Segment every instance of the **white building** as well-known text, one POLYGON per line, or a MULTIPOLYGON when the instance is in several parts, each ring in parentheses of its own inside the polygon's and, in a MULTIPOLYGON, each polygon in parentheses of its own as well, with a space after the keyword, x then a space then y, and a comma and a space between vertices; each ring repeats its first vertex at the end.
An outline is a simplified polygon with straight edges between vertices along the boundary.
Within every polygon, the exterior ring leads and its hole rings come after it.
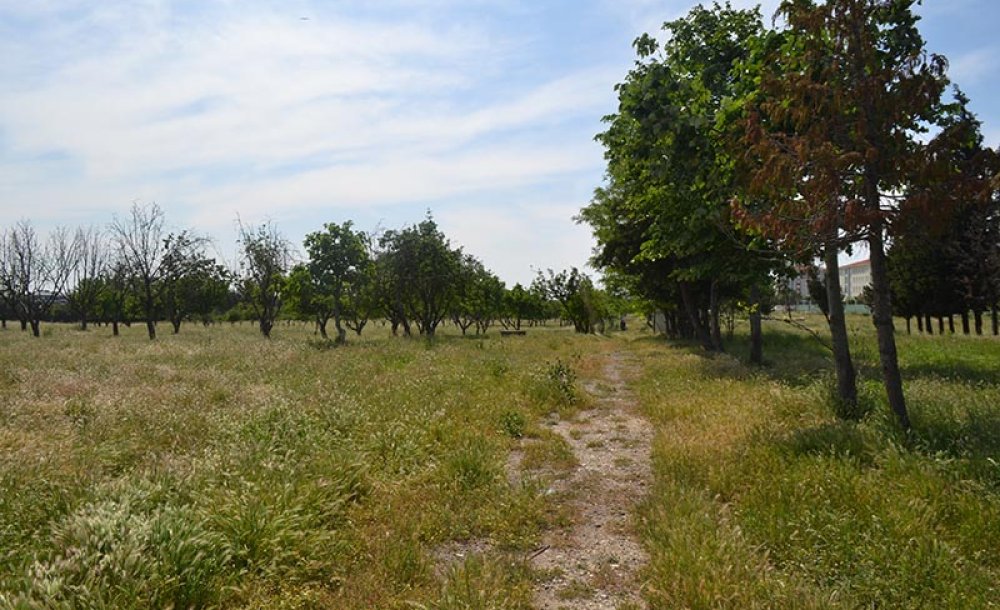
MULTIPOLYGON (((865 287, 871 284, 871 272, 870 259, 841 266, 839 271, 841 290, 845 300, 856 300, 860 298, 865 287)), ((808 302, 810 298, 808 287, 808 267, 798 265, 795 270, 799 273, 788 280, 788 287, 797 295, 801 302, 808 302)), ((819 279, 824 279, 824 269, 821 265, 817 270, 819 279)))
POLYGON ((863 292, 864 288, 871 284, 871 269, 870 260, 865 260, 846 265, 840 267, 840 277, 841 289, 844 296, 845 300, 859 299, 863 292))

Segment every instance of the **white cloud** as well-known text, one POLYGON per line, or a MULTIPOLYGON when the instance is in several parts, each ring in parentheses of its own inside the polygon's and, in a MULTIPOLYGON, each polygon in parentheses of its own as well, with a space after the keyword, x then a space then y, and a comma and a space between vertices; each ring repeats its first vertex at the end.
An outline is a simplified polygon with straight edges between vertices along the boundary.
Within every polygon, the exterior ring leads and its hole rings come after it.
POLYGON ((184 169, 239 165, 250 170, 264 170, 313 156, 378 163, 367 156, 373 151, 409 149, 421 163, 421 150, 449 149, 490 134, 601 108, 611 97, 607 70, 569 76, 479 108, 457 108, 452 93, 475 84, 468 57, 480 51, 474 36, 458 35, 452 40, 409 26, 348 22, 304 23, 257 16, 170 36, 171 40, 137 33, 121 44, 130 52, 97 53, 63 66, 41 86, 0 96, 0 111, 11 149, 24 157, 56 151, 81 160, 88 178, 97 181, 125 181, 184 169))
MULTIPOLYGON (((5 17, 31 21, 30 31, 0 43, 0 50, 15 60, 0 66, 0 77, 14 85, 0 92, 0 218, 30 217, 46 223, 104 223, 135 200, 160 202, 179 226, 191 225, 227 238, 237 214, 248 221, 291 218, 293 241, 304 219, 332 213, 372 215, 361 211, 405 205, 458 210, 459 199, 489 209, 493 229, 484 233, 458 221, 465 213, 452 213, 452 227, 473 232, 462 237, 471 252, 511 246, 519 252, 510 260, 494 249, 492 256, 505 269, 517 256, 541 265, 581 265, 589 250, 589 233, 568 220, 579 204, 548 225, 571 237, 532 241, 539 212, 518 215, 496 201, 524 202, 534 187, 550 188, 568 175, 588 183, 599 179, 602 163, 599 147, 590 140, 601 116, 613 108, 612 84, 620 77, 621 67, 599 66, 561 72, 548 80, 526 77, 511 80, 502 63, 525 55, 515 35, 485 31, 474 21, 454 25, 309 10, 309 4, 279 12, 253 3, 207 2, 204 15, 180 14, 167 0, 145 0, 142 4, 46 2, 8 5, 0 0, 0 32, 5 17)), ((416 3, 431 13, 452 0, 427 0, 416 3)))

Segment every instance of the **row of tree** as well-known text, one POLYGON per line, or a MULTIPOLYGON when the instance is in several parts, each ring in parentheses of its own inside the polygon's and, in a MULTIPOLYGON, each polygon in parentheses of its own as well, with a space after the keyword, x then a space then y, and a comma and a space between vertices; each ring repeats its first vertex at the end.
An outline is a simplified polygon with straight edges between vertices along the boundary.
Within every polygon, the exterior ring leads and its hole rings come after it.
POLYGON ((916 276, 933 277, 914 251, 933 252, 928 236, 962 235, 949 240, 956 258, 936 261, 955 282, 963 306, 979 313, 997 302, 998 153, 983 147, 980 127, 961 92, 947 100, 946 60, 925 51, 910 0, 785 0, 778 10, 775 28, 765 28, 759 10, 735 10, 728 4, 694 8, 686 17, 665 24, 666 43, 644 34, 634 42, 639 57, 624 81, 618 85, 619 111, 605 118, 608 128, 597 137, 606 149, 606 181, 579 217, 592 226, 599 245, 593 261, 610 279, 666 311, 669 333, 698 339, 709 350, 723 349, 719 317, 728 300, 748 311, 751 324, 751 360, 762 361, 760 316, 774 280, 818 259, 823 264, 838 393, 845 413, 856 412, 857 380, 848 340, 839 277, 839 254, 864 241, 872 261, 871 304, 888 401, 903 428, 909 427, 895 344, 893 313, 932 307, 916 276))
POLYGON ((25 220, 0 233, 0 322, 13 317, 38 337, 42 320, 67 319, 78 321, 84 331, 92 321, 110 324, 116 336, 122 323, 144 321, 150 339, 155 339, 158 321, 168 320, 176 334, 184 321, 255 320, 263 336, 269 336, 279 316, 312 321, 325 339, 332 320, 338 343, 346 340, 348 329, 359 335, 371 319, 384 319, 391 325, 393 334, 434 336, 442 322, 452 322, 463 332, 484 333, 495 324, 514 329, 552 319, 565 319, 581 332, 593 332, 610 314, 615 301, 577 270, 540 274, 527 289, 519 284, 509 288, 476 258, 452 246, 430 216, 416 225, 375 235, 357 230, 351 222, 331 223, 305 237, 303 260, 273 225, 238 226, 239 257, 235 266, 222 265, 208 253, 210 242, 192 231, 167 232, 163 210, 159 206, 134 204, 128 215, 114 220, 105 232, 92 227, 71 231, 56 228, 43 241, 31 223, 25 220))

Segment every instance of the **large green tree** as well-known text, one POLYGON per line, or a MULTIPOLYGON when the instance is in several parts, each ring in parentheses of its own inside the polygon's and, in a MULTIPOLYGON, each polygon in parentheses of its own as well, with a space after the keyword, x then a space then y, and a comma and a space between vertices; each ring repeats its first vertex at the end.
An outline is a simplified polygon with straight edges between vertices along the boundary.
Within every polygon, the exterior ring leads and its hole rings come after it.
MULTIPOLYGON (((733 163, 719 129, 728 121, 727 101, 737 94, 741 81, 735 71, 744 64, 763 28, 758 11, 744 11, 716 3, 711 8, 696 7, 686 17, 664 24, 667 40, 662 44, 648 34, 635 41, 638 59, 624 81, 618 85, 619 111, 605 119, 609 128, 597 138, 606 147, 607 185, 597 190, 591 204, 581 212, 581 219, 592 226, 599 243, 595 265, 636 279, 629 291, 663 303, 677 303, 685 315, 682 327, 695 336, 707 350, 722 350, 719 315, 725 295, 740 293, 740 286, 757 286, 766 280, 773 260, 758 255, 754 237, 734 230, 729 220, 729 201, 734 195, 733 163)), ((755 344, 759 346, 760 334, 755 331, 755 344)))
POLYGON ((164 240, 164 253, 161 265, 162 271, 155 287, 158 300, 163 314, 172 326, 174 334, 178 334, 184 320, 193 314, 200 313, 207 307, 211 310, 211 304, 206 301, 218 296, 220 282, 225 286, 225 277, 219 277, 219 270, 214 259, 208 256, 205 251, 207 240, 189 231, 183 231, 176 234, 169 234, 164 240))
POLYGON ((337 342, 346 342, 346 330, 343 325, 345 301, 354 294, 349 287, 367 282, 366 272, 370 262, 368 236, 363 232, 354 230, 351 220, 341 224, 327 223, 322 231, 309 233, 305 238, 304 245, 309 258, 304 267, 308 272, 297 276, 300 281, 308 282, 309 286, 303 286, 298 292, 300 296, 308 295, 308 299, 299 299, 300 307, 304 307, 314 316, 322 337, 327 338, 326 326, 329 319, 333 319, 337 334, 337 342))
POLYGON ((393 326, 401 323, 409 334, 409 321, 415 322, 421 334, 433 338, 439 325, 453 310, 458 297, 462 266, 462 251, 453 247, 429 214, 427 218, 416 225, 397 231, 386 232, 380 239, 379 270, 380 293, 393 326))

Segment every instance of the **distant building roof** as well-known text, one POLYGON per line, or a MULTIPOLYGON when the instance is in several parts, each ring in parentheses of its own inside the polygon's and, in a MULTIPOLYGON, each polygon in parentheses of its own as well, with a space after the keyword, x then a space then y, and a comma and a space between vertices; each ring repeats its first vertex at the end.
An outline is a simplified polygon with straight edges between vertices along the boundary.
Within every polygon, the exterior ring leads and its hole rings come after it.
POLYGON ((870 266, 870 259, 864 259, 866 260, 859 261, 846 265, 840 266, 840 270, 857 268, 866 266, 870 266))

